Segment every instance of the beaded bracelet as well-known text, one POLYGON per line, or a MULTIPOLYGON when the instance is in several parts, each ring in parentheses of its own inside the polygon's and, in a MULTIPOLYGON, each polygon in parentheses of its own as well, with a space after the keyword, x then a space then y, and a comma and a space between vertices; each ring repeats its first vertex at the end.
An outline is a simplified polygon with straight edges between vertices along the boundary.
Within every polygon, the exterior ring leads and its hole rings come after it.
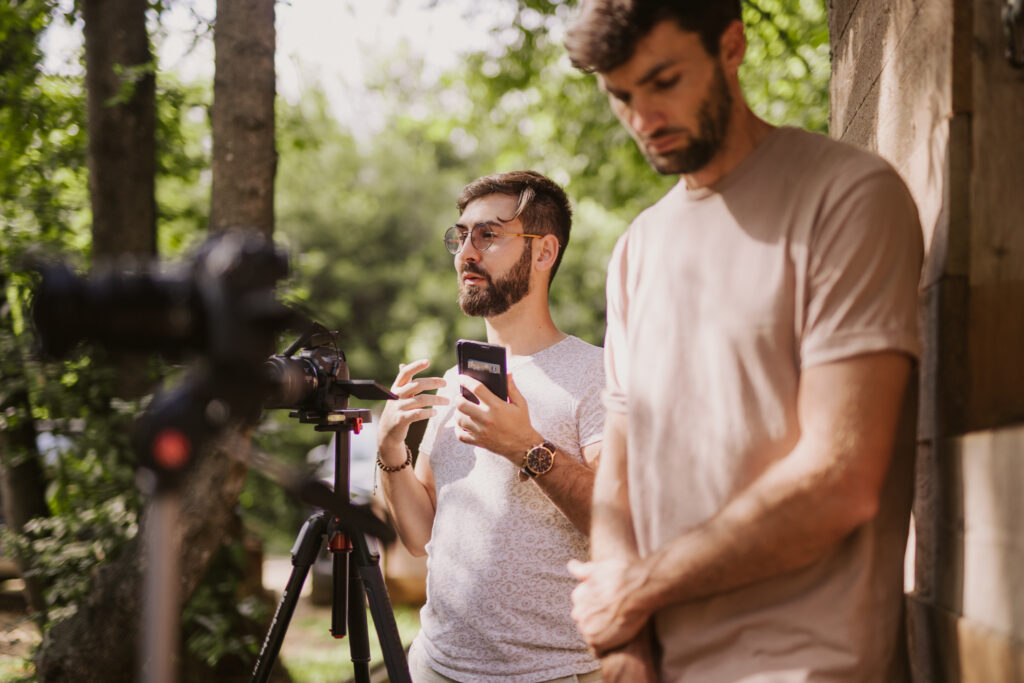
POLYGON ((378 452, 376 463, 379 469, 385 472, 389 472, 390 473, 399 471, 412 464, 412 455, 408 445, 406 445, 407 457, 404 463, 399 466, 388 466, 383 463, 380 457, 380 453, 378 452))

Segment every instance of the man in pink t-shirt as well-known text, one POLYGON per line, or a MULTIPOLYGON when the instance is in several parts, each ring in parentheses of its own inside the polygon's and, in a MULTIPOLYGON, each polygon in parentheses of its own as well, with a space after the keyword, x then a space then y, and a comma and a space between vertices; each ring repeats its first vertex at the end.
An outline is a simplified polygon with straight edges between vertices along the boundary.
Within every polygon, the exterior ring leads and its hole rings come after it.
POLYGON ((589 0, 567 35, 566 44, 575 66, 596 73, 614 111, 658 173, 679 175, 678 185, 638 217, 618 242, 609 265, 604 448, 595 483, 590 562, 572 562, 569 568, 580 581, 573 595, 573 616, 588 643, 601 656, 605 680, 736 681, 897 681, 907 678, 902 633, 902 570, 912 492, 914 390, 913 371, 919 350, 916 316, 922 245, 916 207, 899 175, 880 157, 822 136, 768 124, 748 109, 736 75, 746 47, 738 0, 675 3, 589 0))

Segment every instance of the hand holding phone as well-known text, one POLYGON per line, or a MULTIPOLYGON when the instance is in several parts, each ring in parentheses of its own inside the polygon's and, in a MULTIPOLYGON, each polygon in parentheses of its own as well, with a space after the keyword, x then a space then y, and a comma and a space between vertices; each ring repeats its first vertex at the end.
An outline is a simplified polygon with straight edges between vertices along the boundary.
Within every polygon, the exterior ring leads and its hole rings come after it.
MULTIPOLYGON (((470 376, 484 384, 491 392, 504 401, 508 400, 507 368, 506 363, 506 347, 467 340, 459 339, 456 344, 459 373, 470 376)), ((478 398, 463 386, 462 391, 463 396, 474 403, 479 403, 478 398)))

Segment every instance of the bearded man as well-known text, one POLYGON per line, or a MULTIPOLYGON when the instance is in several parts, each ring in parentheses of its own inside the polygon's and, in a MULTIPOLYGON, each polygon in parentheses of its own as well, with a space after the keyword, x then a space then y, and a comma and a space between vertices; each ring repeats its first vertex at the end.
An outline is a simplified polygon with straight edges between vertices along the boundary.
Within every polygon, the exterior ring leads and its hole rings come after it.
POLYGON ((595 74, 611 108, 657 172, 679 177, 674 189, 638 216, 618 242, 608 267, 604 449, 595 484, 591 562, 571 566, 581 583, 574 593, 574 614, 588 643, 602 656, 605 680, 715 683, 899 682, 907 679, 903 610, 903 569, 913 485, 914 368, 919 351, 917 289, 922 259, 922 237, 915 203, 896 170, 875 154, 795 128, 774 126, 755 115, 745 100, 738 76, 746 45, 739 0, 587 0, 565 36, 570 58, 577 67, 595 74))
POLYGON ((479 382, 452 369, 442 377, 416 377, 430 365, 423 359, 401 366, 392 389, 400 398, 388 402, 380 420, 378 446, 384 496, 404 546, 414 555, 427 555, 427 601, 421 612, 421 628, 408 658, 413 681, 600 681, 599 667, 570 617, 573 580, 566 567, 568 561, 586 559, 594 469, 600 450, 604 411, 600 398, 604 382, 602 350, 558 330, 549 312, 548 291, 569 239, 572 209, 560 186, 532 170, 484 176, 465 187, 457 203, 461 218, 444 236, 459 278, 459 304, 466 315, 484 317, 488 343, 507 347, 509 401, 501 400, 479 382), (411 422, 430 419, 415 462, 405 442, 411 422), (460 387, 468 389, 480 403, 463 398, 460 387))

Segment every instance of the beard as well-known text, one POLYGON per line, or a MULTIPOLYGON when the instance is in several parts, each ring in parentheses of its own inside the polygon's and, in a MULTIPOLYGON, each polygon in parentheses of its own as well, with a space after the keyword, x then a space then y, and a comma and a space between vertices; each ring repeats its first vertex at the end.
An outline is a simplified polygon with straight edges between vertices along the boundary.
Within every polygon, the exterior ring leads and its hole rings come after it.
MULTIPOLYGON (((655 170, 662 174, 686 174, 698 171, 705 167, 721 148, 727 133, 733 99, 721 65, 716 63, 715 73, 709 93, 702 103, 698 115, 699 128, 696 136, 690 135, 690 143, 681 149, 671 150, 661 154, 650 151, 644 144, 640 146, 643 154, 655 170)), ((689 132, 684 129, 665 129, 663 133, 689 132)))
POLYGON ((513 305, 523 299, 529 292, 532 255, 531 244, 527 241, 519 260, 510 269, 507 274, 495 280, 474 263, 466 263, 460 272, 477 274, 486 279, 487 287, 466 286, 460 282, 460 287, 458 303, 465 315, 488 318, 503 314, 513 305))

